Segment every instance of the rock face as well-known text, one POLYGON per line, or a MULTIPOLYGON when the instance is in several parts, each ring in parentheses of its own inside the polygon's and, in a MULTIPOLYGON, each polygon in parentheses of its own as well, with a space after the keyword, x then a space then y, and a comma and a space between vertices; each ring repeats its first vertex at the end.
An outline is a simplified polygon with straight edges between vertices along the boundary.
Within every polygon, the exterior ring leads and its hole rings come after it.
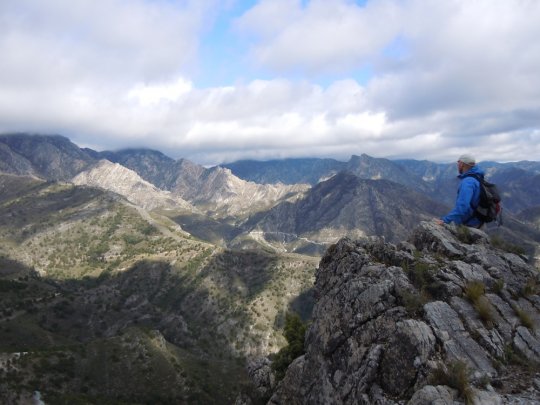
POLYGON ((169 191, 174 195, 187 201, 214 217, 246 216, 254 212, 269 209, 279 201, 289 199, 295 200, 310 187, 305 184, 286 185, 282 184, 259 184, 243 180, 232 174, 231 170, 220 167, 214 167, 209 169, 185 159, 175 161, 156 151, 136 149, 131 149, 118 152, 103 152, 99 154, 114 162, 122 165, 132 170, 144 179, 163 190, 169 191))
POLYGON ((355 241, 343 239, 328 249, 320 264, 315 285, 317 299, 311 324, 305 338, 306 353, 291 364, 284 379, 278 386, 269 404, 389 404, 522 403, 539 403, 540 393, 534 386, 540 361, 540 304, 538 271, 528 265, 520 256, 492 248, 485 233, 474 229, 464 229, 424 222, 416 228, 408 242, 393 245, 376 238, 355 241), (463 384, 455 383, 461 369, 463 384))
POLYGON ((180 208, 190 211, 196 211, 190 204, 179 197, 171 195, 171 193, 159 189, 152 184, 144 180, 136 173, 119 164, 110 162, 106 160, 102 160, 89 170, 80 173, 71 180, 75 185, 85 185, 102 188, 119 194, 125 197, 132 203, 149 210, 160 207, 165 208, 180 208))
POLYGON ((219 167, 208 169, 185 160, 179 160, 179 174, 171 192, 190 202, 197 207, 214 217, 244 216, 270 208, 281 200, 296 200, 310 187, 303 184, 294 185, 274 184, 259 184, 243 180, 233 175, 230 170, 219 167))

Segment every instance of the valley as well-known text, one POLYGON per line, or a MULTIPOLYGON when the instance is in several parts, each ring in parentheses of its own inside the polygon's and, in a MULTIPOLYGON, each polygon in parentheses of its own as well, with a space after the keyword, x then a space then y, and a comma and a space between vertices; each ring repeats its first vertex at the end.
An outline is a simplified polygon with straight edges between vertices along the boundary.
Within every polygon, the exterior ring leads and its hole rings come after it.
POLYGON ((305 314, 310 314, 310 301, 295 302, 296 298, 311 288, 317 259, 290 254, 283 255, 257 250, 230 250, 193 238, 167 217, 142 210, 116 195, 99 189, 52 182, 34 181, 3 197, 0 209, 1 248, 0 279, 2 287, 2 315, 0 319, 1 352, 6 353, 26 353, 21 357, 11 358, 2 372, 7 382, 0 391, 1 398, 30 398, 38 390, 49 402, 75 400, 102 403, 104 397, 132 403, 136 397, 148 403, 159 397, 168 404, 180 401, 209 403, 221 397, 233 400, 240 391, 250 391, 245 366, 246 359, 277 351, 284 343, 280 330, 286 312, 294 306, 305 314), (47 368, 46 378, 38 378, 47 368))

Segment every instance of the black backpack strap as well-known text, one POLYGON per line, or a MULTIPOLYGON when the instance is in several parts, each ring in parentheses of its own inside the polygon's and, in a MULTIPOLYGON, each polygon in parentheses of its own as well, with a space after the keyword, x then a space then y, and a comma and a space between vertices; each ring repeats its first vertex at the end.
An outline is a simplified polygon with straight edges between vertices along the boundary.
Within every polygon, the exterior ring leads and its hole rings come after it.
POLYGON ((472 177, 474 178, 482 184, 485 181, 483 177, 477 174, 473 173, 469 173, 464 176, 464 178, 467 177, 472 177))

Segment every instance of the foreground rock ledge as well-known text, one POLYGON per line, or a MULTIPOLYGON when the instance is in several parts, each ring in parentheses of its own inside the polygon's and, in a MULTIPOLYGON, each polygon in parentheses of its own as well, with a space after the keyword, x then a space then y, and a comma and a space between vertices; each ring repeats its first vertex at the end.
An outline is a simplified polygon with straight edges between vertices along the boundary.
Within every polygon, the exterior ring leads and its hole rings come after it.
POLYGON ((473 229, 461 229, 424 222, 415 229, 408 242, 392 245, 378 238, 355 241, 344 239, 330 247, 321 261, 315 284, 317 301, 305 341, 306 353, 291 364, 284 379, 278 386, 269 404, 454 404, 463 402, 482 404, 526 404, 539 403, 540 367, 540 304, 538 271, 528 265, 520 256, 498 250, 491 246, 486 233, 473 229), (466 390, 433 376, 446 373, 451 376, 452 366, 460 364, 468 373, 466 390))

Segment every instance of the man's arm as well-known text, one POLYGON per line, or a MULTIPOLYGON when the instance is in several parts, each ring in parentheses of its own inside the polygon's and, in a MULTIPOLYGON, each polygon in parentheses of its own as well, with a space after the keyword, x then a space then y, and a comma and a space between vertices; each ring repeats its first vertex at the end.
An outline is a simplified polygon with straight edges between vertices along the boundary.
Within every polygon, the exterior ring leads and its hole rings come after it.
POLYGON ((471 201, 473 197, 477 181, 476 179, 469 177, 465 177, 461 182, 454 209, 441 219, 445 223, 453 222, 459 225, 465 222, 472 216, 474 211, 471 205, 471 201))

